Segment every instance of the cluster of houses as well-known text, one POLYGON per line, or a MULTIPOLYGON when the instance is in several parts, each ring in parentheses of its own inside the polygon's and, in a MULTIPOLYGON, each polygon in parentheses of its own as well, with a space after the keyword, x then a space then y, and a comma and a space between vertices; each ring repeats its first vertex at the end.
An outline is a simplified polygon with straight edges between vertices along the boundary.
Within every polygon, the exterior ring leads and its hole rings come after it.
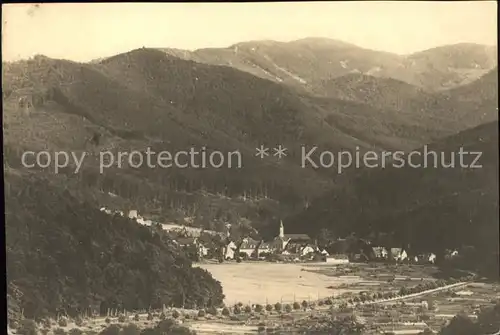
MULTIPOLYGON (((226 232, 217 232, 194 227, 173 224, 161 224, 144 218, 138 214, 137 210, 130 210, 127 216, 142 225, 151 227, 159 224, 163 230, 173 233, 174 241, 181 247, 196 250, 197 258, 212 258, 214 254, 211 249, 214 236, 219 235, 221 241, 225 241, 225 246, 222 251, 224 260, 230 260, 242 258, 264 259, 270 255, 281 255, 293 260, 306 260, 319 259, 328 263, 339 264, 349 263, 350 260, 356 261, 391 260, 398 262, 427 263, 434 263, 437 255, 430 253, 409 257, 406 251, 402 248, 389 248, 365 244, 365 252, 356 253, 343 248, 334 248, 320 249, 315 241, 306 234, 285 234, 284 223, 280 221, 279 233, 271 242, 264 242, 247 237, 237 241, 233 240, 228 229, 226 232)), ((101 211, 111 215, 117 215, 126 216, 122 211, 112 211, 103 207, 101 211)), ((347 243, 345 239, 339 239, 333 244, 347 243)), ((459 252, 453 251, 450 256, 454 256, 459 252)))
MULTIPOLYGON (((325 256, 329 256, 325 250, 320 251, 312 239, 306 234, 285 234, 282 221, 280 224, 280 233, 270 242, 265 242, 247 237, 239 241, 232 240, 229 230, 224 237, 226 242, 223 252, 223 256, 225 260, 233 260, 239 258, 252 258, 265 259, 268 255, 275 254, 294 256, 298 259, 303 259, 319 253, 325 256)), ((176 238, 175 241, 182 247, 194 247, 198 252, 198 256, 202 258, 210 256, 210 251, 211 239, 205 234, 201 235, 201 231, 188 231, 185 226, 179 231, 183 237, 176 238)), ((209 232, 209 236, 217 234, 224 235, 224 233, 209 232)))

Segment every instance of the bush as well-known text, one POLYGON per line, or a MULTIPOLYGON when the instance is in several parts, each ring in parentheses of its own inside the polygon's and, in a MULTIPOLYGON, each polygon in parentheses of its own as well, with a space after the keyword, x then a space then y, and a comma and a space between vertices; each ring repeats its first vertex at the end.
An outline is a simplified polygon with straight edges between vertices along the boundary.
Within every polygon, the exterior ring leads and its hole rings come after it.
POLYGON ((319 300, 318 302, 318 306, 323 306, 324 305, 324 301, 323 300, 319 300))
POLYGON ((17 329, 17 334, 22 335, 37 335, 37 329, 35 321, 26 319, 24 320, 22 320, 18 328, 17 329))
POLYGON ((304 309, 308 307, 309 305, 309 303, 305 300, 302 301, 302 306, 304 309))
POLYGON ((84 320, 82 318, 78 317, 75 321, 76 326, 80 327, 84 325, 84 320))
POLYGON ((159 320, 163 320, 162 321, 166 319, 166 317, 165 313, 162 312, 159 317, 161 319, 159 320))
POLYGON ((175 319, 179 318, 180 317, 180 313, 176 310, 175 309, 172 313, 172 317, 175 319))
POLYGON ((188 327, 178 325, 174 325, 168 334, 177 335, 196 335, 196 333, 195 331, 191 331, 188 327))
POLYGON ((148 312, 147 319, 149 321, 153 320, 153 314, 149 313, 148 312))
POLYGON ((100 335, 120 335, 120 330, 121 330, 120 326, 116 324, 112 324, 100 332, 100 335))
POLYGON ((222 310, 222 312, 221 312, 223 316, 229 316, 230 314, 230 312, 228 308, 226 307, 225 306, 222 310))
POLYGON ((292 311, 292 307, 288 304, 286 305, 285 306, 285 311, 288 312, 288 313, 292 311))
POLYGON ((58 321, 58 325, 61 327, 66 327, 67 325, 67 319, 63 317, 64 318, 60 318, 58 321))
POLYGON ((118 318, 118 322, 122 323, 126 322, 128 318, 123 314, 120 314, 118 318))
POLYGON ((174 320, 170 319, 166 319, 161 321, 160 321, 156 327, 155 330, 161 334, 163 333, 170 334, 172 329, 176 324, 174 320))
POLYGON ((205 310, 201 309, 198 311, 198 317, 204 317, 206 314, 205 310))
POLYGON ((234 314, 237 315, 241 313, 241 307, 239 305, 235 305, 233 311, 234 314))
POLYGON ((258 303, 255 307, 255 312, 259 313, 263 311, 263 306, 259 304, 258 303))
POLYGON ((296 310, 300 309, 300 304, 298 302, 294 302, 293 305, 293 309, 296 310))
POLYGON ((252 310, 251 306, 248 305, 244 307, 246 308, 244 309, 245 313, 251 313, 252 311, 252 310))
POLYGON ((207 313, 213 315, 213 316, 217 316, 218 315, 218 311, 216 307, 213 306, 211 307, 207 310, 207 313))
POLYGON ((328 305, 332 305, 333 304, 333 300, 331 298, 327 298, 329 299, 326 299, 325 304, 328 305))
POLYGON ((273 306, 271 304, 267 304, 266 307, 266 311, 271 312, 273 310, 273 306))
POLYGON ((111 321, 109 317, 108 316, 105 320, 105 323, 109 324, 111 321))
POLYGON ((281 302, 280 304, 279 302, 274 305, 275 310, 279 312, 280 310, 281 312, 282 308, 281 302))
POLYGON ((82 335, 83 333, 83 331, 82 330, 77 328, 75 328, 71 329, 68 333, 70 335, 82 335))
POLYGON ((240 308, 241 306, 242 308, 243 304, 242 302, 238 302, 237 304, 240 308))
POLYGON ((139 327, 136 325, 132 323, 123 327, 121 335, 140 335, 141 331, 139 327))
POLYGON ((137 321, 141 320, 140 319, 140 318, 139 314, 135 314, 134 316, 134 320, 137 321))
POLYGON ((262 333, 266 331, 266 327, 261 325, 262 326, 258 326, 258 332, 262 333))
POLYGON ((65 330, 61 328, 58 328, 53 331, 54 335, 66 335, 66 331, 65 330))
POLYGON ((46 328, 50 329, 52 325, 51 324, 51 320, 47 318, 43 320, 42 323, 44 328, 46 328))
POLYGON ((19 325, 19 323, 15 320, 9 320, 8 325, 10 329, 18 329, 19 325))

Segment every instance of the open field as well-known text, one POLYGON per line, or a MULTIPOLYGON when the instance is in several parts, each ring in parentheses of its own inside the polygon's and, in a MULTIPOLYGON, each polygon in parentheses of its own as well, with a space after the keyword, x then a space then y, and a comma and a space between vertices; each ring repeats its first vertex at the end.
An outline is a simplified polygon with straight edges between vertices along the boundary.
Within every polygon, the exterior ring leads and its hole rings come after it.
POLYGON ((334 287, 358 281, 358 278, 350 277, 342 277, 336 278, 308 271, 304 271, 305 267, 300 264, 283 264, 259 262, 252 263, 240 263, 202 264, 198 266, 208 271, 222 284, 226 305, 233 305, 238 302, 245 304, 254 303, 264 304, 268 302, 273 304, 280 301, 288 303, 295 301, 310 300, 315 300, 342 293, 343 289, 333 290, 328 286, 334 287))

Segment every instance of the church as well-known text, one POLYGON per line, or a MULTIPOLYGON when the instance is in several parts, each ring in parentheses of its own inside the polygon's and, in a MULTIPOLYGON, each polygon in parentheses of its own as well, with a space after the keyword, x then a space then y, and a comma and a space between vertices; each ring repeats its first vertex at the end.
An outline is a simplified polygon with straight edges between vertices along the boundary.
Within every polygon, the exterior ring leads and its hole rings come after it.
POLYGON ((272 244, 275 250, 280 253, 284 252, 285 250, 292 253, 299 253, 301 249, 305 247, 313 242, 311 238, 306 234, 285 234, 284 227, 282 220, 280 222, 279 235, 274 239, 272 244))

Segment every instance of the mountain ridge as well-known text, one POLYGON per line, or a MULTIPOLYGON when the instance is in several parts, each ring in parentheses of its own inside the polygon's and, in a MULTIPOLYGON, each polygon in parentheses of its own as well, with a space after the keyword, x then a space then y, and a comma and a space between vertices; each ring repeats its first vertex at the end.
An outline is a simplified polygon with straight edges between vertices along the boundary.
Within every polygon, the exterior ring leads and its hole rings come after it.
MULTIPOLYGON (((297 89, 317 94, 322 94, 322 82, 353 72, 375 75, 379 77, 396 79, 433 91, 451 88, 473 81, 496 65, 497 47, 470 43, 460 43, 436 47, 404 55, 368 49, 352 44, 334 39, 310 37, 288 42, 269 41, 252 41, 237 43, 225 48, 202 48, 191 51, 175 52, 178 56, 208 64, 232 66, 269 80, 286 83, 297 89), (457 58, 466 59, 457 62, 457 58)), ((172 52, 167 48, 162 50, 167 53, 172 52)))

